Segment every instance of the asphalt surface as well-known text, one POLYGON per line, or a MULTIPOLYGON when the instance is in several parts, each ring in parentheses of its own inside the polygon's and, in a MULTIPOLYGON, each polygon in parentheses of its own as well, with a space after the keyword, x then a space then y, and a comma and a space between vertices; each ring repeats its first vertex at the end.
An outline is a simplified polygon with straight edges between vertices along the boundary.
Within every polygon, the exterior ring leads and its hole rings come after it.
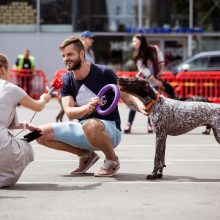
MULTIPOLYGON (((131 134, 123 134, 122 140, 116 151, 121 163, 121 167, 116 176, 112 178, 94 177, 93 173, 102 165, 104 157, 102 153, 98 152, 102 158, 83 176, 69 176, 68 171, 78 164, 78 158, 68 153, 53 150, 39 145, 34 141, 32 145, 35 153, 35 160, 24 171, 17 184, 13 188, 0 189, 0 220, 8 219, 13 220, 42 220, 79 219, 116 220, 120 219, 132 220, 141 219, 166 220, 170 219, 179 220, 183 219, 198 220, 209 220, 220 219, 219 207, 220 201, 220 148, 213 135, 201 135, 205 127, 200 127, 184 135, 176 137, 167 137, 166 166, 163 179, 151 181, 145 179, 146 175, 152 173, 155 147, 155 134, 146 134, 147 118, 138 113, 131 134)), ((59 110, 59 105, 56 100, 51 100, 43 111, 35 115, 33 122, 38 125, 56 121, 55 117, 59 110)), ((19 119, 29 121, 34 113, 18 106, 19 119)), ((125 126, 128 110, 124 104, 120 104, 120 110, 123 128, 125 126)))

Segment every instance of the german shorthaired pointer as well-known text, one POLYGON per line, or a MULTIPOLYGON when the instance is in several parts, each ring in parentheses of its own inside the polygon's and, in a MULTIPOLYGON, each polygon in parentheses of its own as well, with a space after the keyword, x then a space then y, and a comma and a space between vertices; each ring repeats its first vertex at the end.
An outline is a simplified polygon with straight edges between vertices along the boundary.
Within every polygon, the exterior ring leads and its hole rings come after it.
POLYGON ((199 126, 204 125, 209 125, 213 130, 214 135, 217 142, 220 143, 220 105, 203 102, 191 102, 174 100, 160 95, 150 86, 148 81, 141 78, 119 78, 118 80, 119 86, 122 91, 127 92, 135 96, 141 100, 144 104, 154 125, 156 134, 156 148, 154 162, 154 168, 152 174, 147 176, 148 179, 162 178, 163 174, 163 169, 165 166, 165 155, 166 143, 167 135, 177 136, 186 133, 199 126))

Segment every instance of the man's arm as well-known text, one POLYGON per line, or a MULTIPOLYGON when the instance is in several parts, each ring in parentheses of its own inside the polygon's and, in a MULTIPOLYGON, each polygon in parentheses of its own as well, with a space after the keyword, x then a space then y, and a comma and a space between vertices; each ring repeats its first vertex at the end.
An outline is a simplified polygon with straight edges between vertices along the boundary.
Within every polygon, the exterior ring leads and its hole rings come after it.
POLYGON ((142 101, 137 98, 136 97, 129 94, 121 91, 120 94, 121 94, 120 96, 121 98, 130 109, 140 112, 145 115, 147 115, 146 109, 142 101))
POLYGON ((62 103, 65 113, 70 120, 82 118, 86 116, 87 115, 91 114, 95 109, 96 105, 101 103, 100 99, 97 97, 92 98, 87 104, 79 107, 78 108, 75 104, 75 102, 72 96, 64 96, 66 97, 62 97, 62 103))

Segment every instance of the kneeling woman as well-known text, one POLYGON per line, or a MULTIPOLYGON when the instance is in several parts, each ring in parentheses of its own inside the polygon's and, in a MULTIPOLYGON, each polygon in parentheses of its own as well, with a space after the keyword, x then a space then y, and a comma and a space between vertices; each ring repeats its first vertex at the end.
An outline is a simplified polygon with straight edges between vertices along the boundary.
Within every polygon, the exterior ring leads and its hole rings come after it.
POLYGON ((16 111, 16 107, 18 103, 23 106, 34 111, 41 111, 50 98, 50 94, 42 94, 39 100, 35 100, 30 97, 24 90, 15 85, 11 83, 7 82, 8 71, 9 67, 9 63, 7 58, 4 54, 0 54, 0 188, 10 186, 16 183, 18 179, 22 173, 24 169, 33 159, 33 152, 30 144, 23 140, 13 137, 13 134, 11 133, 11 129, 19 129, 26 128, 31 131, 38 129, 35 125, 28 123, 24 123, 18 122, 16 111))

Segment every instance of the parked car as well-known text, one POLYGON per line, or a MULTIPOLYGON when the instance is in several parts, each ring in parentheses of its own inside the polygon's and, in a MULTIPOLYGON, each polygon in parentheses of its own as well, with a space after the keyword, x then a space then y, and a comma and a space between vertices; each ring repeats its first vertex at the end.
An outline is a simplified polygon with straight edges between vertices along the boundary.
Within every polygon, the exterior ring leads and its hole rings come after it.
POLYGON ((180 72, 185 71, 185 72, 204 71, 220 71, 220 51, 210 51, 208 52, 202 52, 195 55, 191 58, 184 61, 171 68, 171 70, 175 76, 176 75, 180 72))
POLYGON ((180 98, 188 98, 192 96, 199 96, 207 98, 210 102, 220 102, 220 51, 210 51, 208 52, 202 52, 195 55, 191 58, 184 61, 171 68, 170 67, 170 71, 165 71, 163 75, 162 74, 162 79, 170 83, 175 88, 177 93, 180 98))

